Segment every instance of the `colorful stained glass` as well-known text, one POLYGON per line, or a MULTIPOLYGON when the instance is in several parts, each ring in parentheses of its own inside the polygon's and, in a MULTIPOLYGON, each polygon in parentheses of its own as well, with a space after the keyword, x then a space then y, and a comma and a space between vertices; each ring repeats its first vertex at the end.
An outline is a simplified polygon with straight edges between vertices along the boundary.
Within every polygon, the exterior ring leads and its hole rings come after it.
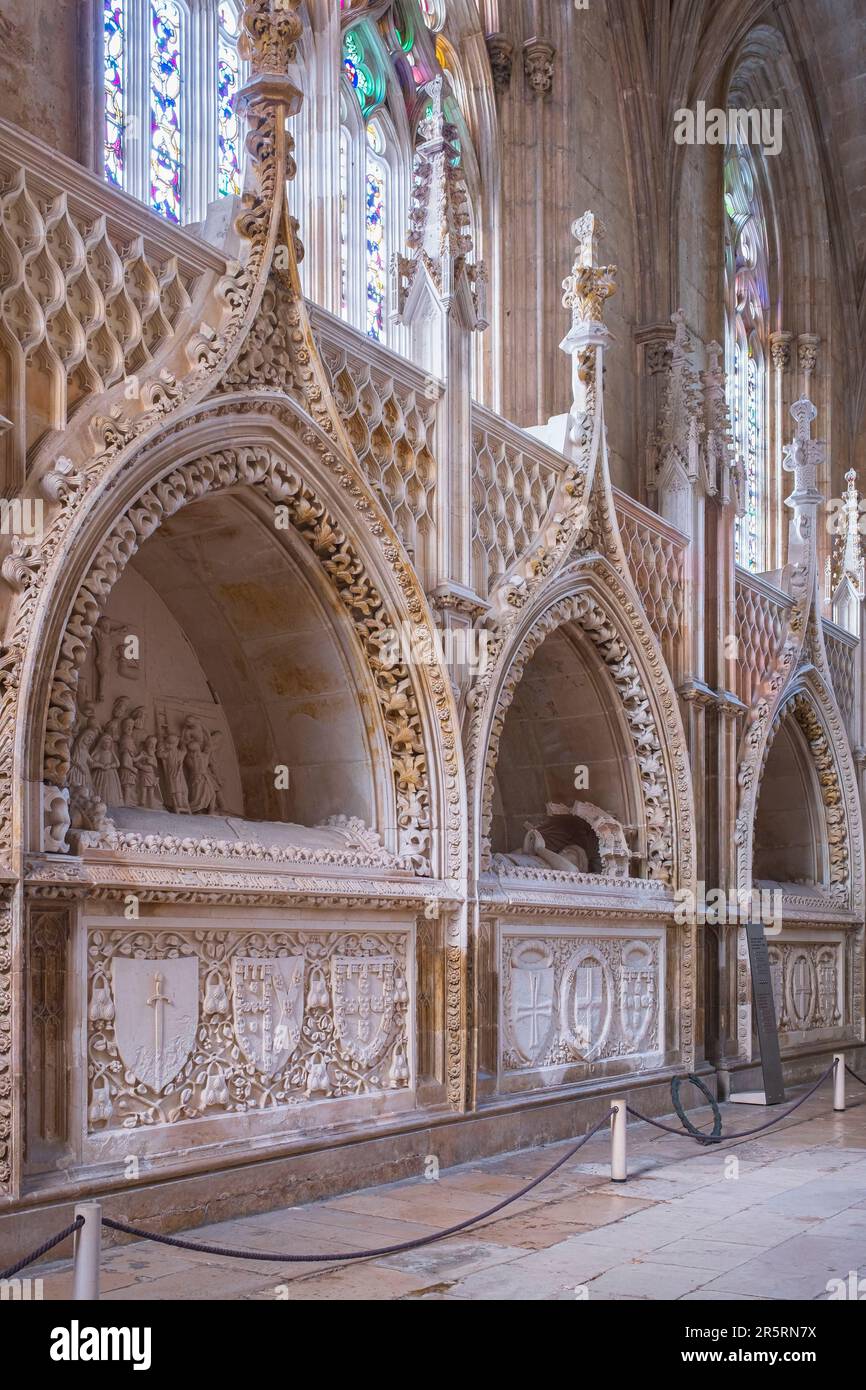
POLYGON ((182 138, 181 96, 182 89, 181 68, 182 19, 179 7, 171 0, 154 0, 151 6, 150 95, 151 150, 150 159, 150 202, 153 209, 168 220, 177 223, 181 222, 183 157, 182 138))
POLYGON ((237 96, 240 80, 240 61, 238 51, 238 19, 233 4, 223 3, 219 5, 218 70, 218 196, 240 193, 241 189, 240 162, 240 127, 237 109, 237 96))
POLYGON ((736 346, 734 364, 734 386, 735 396, 734 419, 736 437, 740 443, 745 475, 744 515, 737 518, 735 533, 735 549, 738 563, 752 571, 759 570, 761 557, 760 528, 761 507, 762 393, 760 366, 752 346, 746 347, 741 343, 736 346))
POLYGON ((123 185, 125 160, 125 88, 125 40, 123 0, 104 0, 103 9, 104 53, 104 95, 105 107, 104 130, 104 169, 107 180, 117 186, 123 185))
POLYGON ((766 228, 755 173, 748 148, 729 148, 725 166, 724 208, 725 212, 726 368, 734 444, 745 474, 744 516, 738 517, 735 528, 735 558, 740 565, 758 572, 766 565, 764 530, 766 505, 765 492, 766 446, 763 422, 765 405, 765 372, 761 347, 765 335, 768 267, 766 228))
POLYGON ((368 154, 366 177, 366 260, 367 282, 367 334, 378 341, 383 341, 385 336, 386 268, 386 239, 385 232, 387 171, 384 165, 377 159, 368 154))
POLYGON ((384 97, 384 83, 376 78, 366 60, 362 43, 357 30, 348 30, 344 38, 343 57, 343 70, 357 97, 362 110, 366 116, 384 97))
POLYGON ((349 151, 349 135, 344 125, 340 131, 340 200, 339 205, 340 227, 340 274, 341 312, 346 317, 348 308, 348 211, 349 151))

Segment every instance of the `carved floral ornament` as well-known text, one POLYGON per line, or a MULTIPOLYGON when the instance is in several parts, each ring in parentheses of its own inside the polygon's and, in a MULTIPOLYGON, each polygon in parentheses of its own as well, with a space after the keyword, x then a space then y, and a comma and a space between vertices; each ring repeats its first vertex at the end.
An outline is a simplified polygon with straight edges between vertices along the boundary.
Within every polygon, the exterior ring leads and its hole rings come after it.
MULTIPOLYGON (((490 841, 497 760, 505 719, 527 665, 545 638, 565 623, 575 622, 595 647, 618 692, 632 743, 646 826, 646 856, 648 877, 664 884, 688 880, 692 873, 692 848, 691 785, 687 753, 672 688, 659 691, 664 727, 660 733, 655 710, 634 650, 639 644, 642 659, 661 683, 664 678, 660 656, 642 618, 623 591, 620 597, 632 626, 629 642, 621 634, 617 624, 593 593, 584 591, 567 596, 548 606, 527 631, 516 651, 509 653, 507 670, 499 685, 481 772, 481 867, 488 870, 492 862, 490 841), (668 748, 673 774, 674 798, 664 752, 668 748)), ((469 742, 477 748, 482 736, 483 710, 478 703, 469 742)))
POLYGON ((417 871, 430 872, 431 830, 429 781, 420 712, 409 672, 403 664, 382 659, 394 621, 348 537, 309 484, 303 483, 273 449, 246 447, 207 455, 167 473, 128 508, 103 544, 79 590, 63 635, 52 684, 47 720, 43 770, 46 781, 63 787, 68 776, 79 672, 97 620, 116 581, 133 555, 161 522, 187 504, 213 492, 244 484, 262 490, 272 502, 285 506, 295 530, 314 553, 350 616, 371 671, 392 755, 400 854, 410 857, 417 871))

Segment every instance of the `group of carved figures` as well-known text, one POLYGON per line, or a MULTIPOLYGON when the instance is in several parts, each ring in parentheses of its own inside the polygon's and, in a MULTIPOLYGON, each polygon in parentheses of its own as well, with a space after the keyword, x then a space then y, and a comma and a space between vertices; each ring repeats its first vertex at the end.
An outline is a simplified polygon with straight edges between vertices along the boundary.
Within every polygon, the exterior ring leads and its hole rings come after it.
POLYGON ((197 716, 188 715, 178 733, 172 732, 164 722, 159 733, 143 734, 145 712, 142 706, 133 708, 130 698, 121 695, 113 702, 110 719, 103 724, 97 719, 93 702, 83 703, 72 751, 69 782, 73 806, 94 801, 108 807, 126 806, 169 810, 181 813, 213 813, 222 810, 221 784, 214 765, 220 731, 208 730, 197 716))

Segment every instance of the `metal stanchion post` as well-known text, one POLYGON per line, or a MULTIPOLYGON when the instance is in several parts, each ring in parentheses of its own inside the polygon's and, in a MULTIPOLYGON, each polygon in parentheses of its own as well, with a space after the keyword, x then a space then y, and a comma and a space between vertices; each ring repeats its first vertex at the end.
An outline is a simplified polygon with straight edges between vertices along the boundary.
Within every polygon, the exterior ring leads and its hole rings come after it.
POLYGON ((844 1111, 846 1107, 845 1084, 845 1057, 843 1053, 835 1053, 834 1058, 835 1065, 834 1078, 833 1107, 834 1111, 844 1111))
POLYGON ((616 1097, 611 1100, 611 1180, 617 1182, 627 1181, 626 1125, 627 1121, 626 1101, 624 1097, 616 1097))
POLYGON ((80 1216, 84 1218, 84 1225, 74 1234, 73 1301, 97 1301, 99 1297, 99 1276, 101 1245, 101 1204, 96 1202, 75 1204, 74 1213, 76 1218, 80 1216))

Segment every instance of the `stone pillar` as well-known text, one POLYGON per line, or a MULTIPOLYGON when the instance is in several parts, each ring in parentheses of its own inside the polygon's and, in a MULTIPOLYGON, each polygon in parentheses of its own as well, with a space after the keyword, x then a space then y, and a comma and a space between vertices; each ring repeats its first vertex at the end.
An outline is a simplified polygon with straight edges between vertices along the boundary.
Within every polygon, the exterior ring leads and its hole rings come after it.
POLYGON ((535 99, 532 114, 536 135, 535 141, 534 178, 535 300, 536 306, 534 359, 538 423, 542 423, 545 405, 549 398, 548 363, 544 308, 548 266, 544 250, 547 244, 546 162, 545 155, 546 131, 546 100, 553 91, 555 49, 548 41, 534 36, 523 45, 525 79, 529 91, 535 99))
POLYGON ((638 366, 641 379, 641 418, 645 425, 645 446, 640 463, 638 485, 639 500, 657 509, 657 480, 655 475, 656 441, 660 433, 670 371, 674 326, 669 322, 648 324, 635 330, 634 337, 640 360, 638 366))
MULTIPOLYGON (((469 629, 483 605, 471 589, 472 448, 471 419, 472 335, 486 327, 486 276, 483 264, 470 264, 472 249, 468 203, 456 129, 446 120, 443 102, 443 77, 428 84, 432 113, 422 125, 415 160, 414 200, 408 241, 409 255, 393 257, 394 317, 407 330, 412 358, 445 384, 437 415, 436 557, 434 573, 424 580, 441 612, 445 629, 469 629)), ((461 686, 469 673, 452 665, 452 678, 461 686)))
POLYGON ((769 482, 768 511, 769 530, 767 563, 770 570, 780 570, 784 560, 784 530, 781 519, 784 494, 782 455, 787 436, 787 423, 793 398, 794 373, 791 373, 793 332, 780 331, 770 335, 772 371, 769 454, 771 465, 769 482))

